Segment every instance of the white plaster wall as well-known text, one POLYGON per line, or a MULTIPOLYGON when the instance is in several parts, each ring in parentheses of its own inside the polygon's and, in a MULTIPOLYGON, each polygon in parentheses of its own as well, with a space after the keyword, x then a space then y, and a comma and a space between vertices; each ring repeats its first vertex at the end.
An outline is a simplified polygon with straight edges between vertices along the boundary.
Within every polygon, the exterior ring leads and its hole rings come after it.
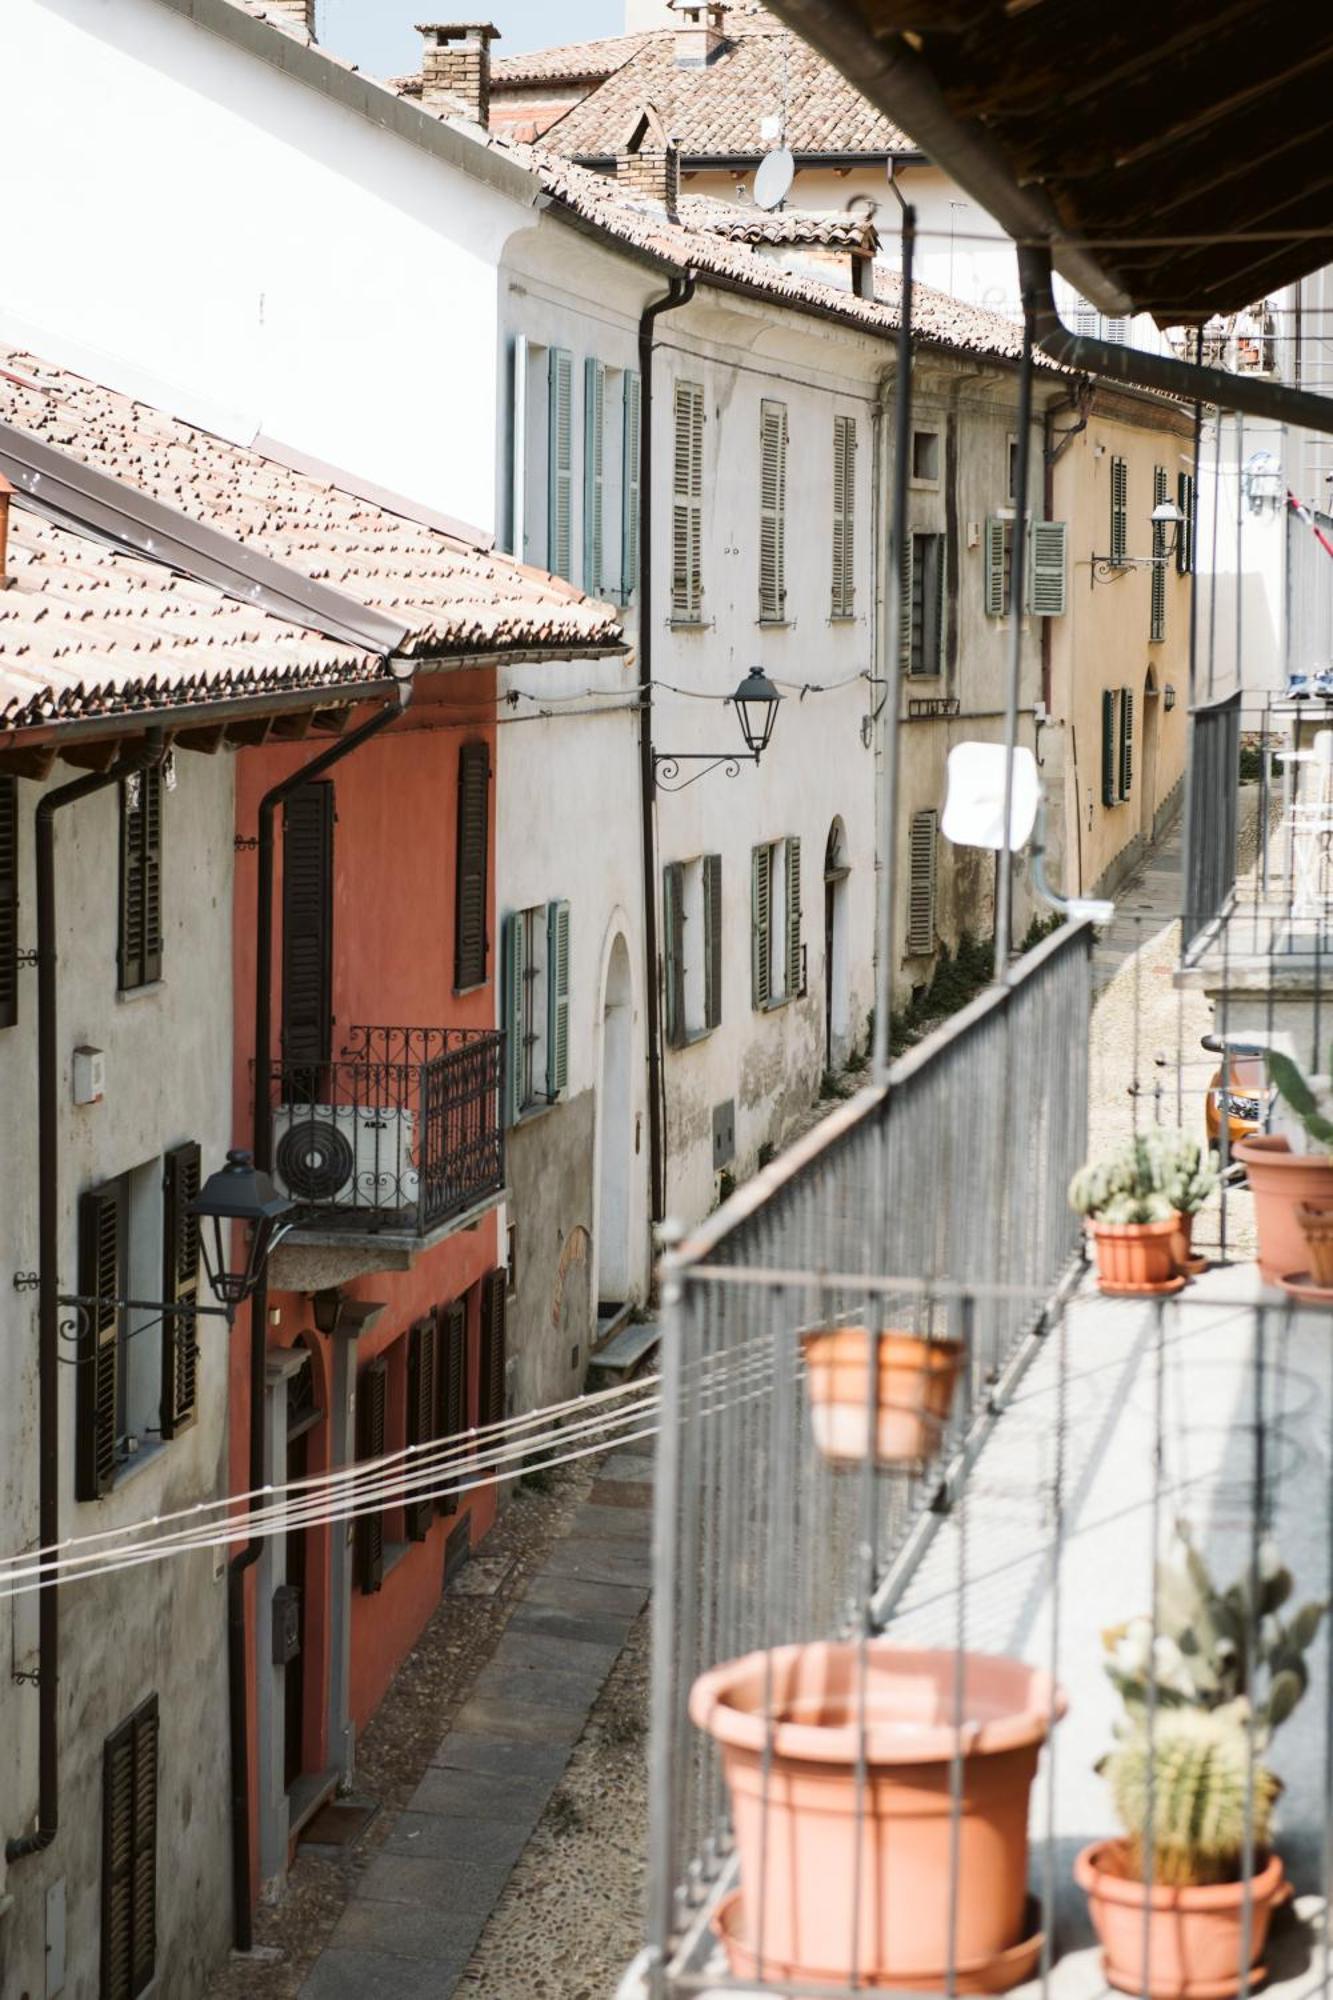
POLYGON ((1287 473, 1292 440, 1282 427, 1263 420, 1224 414, 1220 421, 1205 424, 1200 453, 1198 551, 1199 559, 1196 700, 1228 693, 1238 686, 1260 695, 1283 688, 1289 669, 1305 671, 1324 663, 1315 658, 1287 657, 1286 578, 1288 535, 1306 537, 1309 531, 1294 522, 1288 530, 1285 506, 1252 513, 1241 489, 1244 462, 1260 449, 1272 454, 1287 473))
MULTIPOLYGON (((68 1911, 66 1994, 84 1996, 98 1990, 101 1872, 102 1752, 105 1738, 153 1691, 160 1697, 157 1992, 194 1994, 228 1947, 230 1908, 225 1588, 208 1551, 69 1586, 62 1594, 60 1832, 47 1852, 10 1865, 0 1888, 15 1900, 0 1926, 0 1992, 45 1992, 45 1890, 63 1879, 68 1911)), ((230 1137, 233 792, 231 760, 179 753, 179 788, 164 797, 162 984, 124 1001, 116 996, 117 807, 114 787, 57 815, 62 1290, 75 1290, 79 1193, 190 1138, 201 1143, 205 1174, 220 1165, 230 1137), (105 1101, 80 1109, 71 1100, 71 1051, 82 1042, 107 1052, 105 1101)), ((37 1296, 12 1292, 8 1274, 37 1268, 35 971, 20 972, 20 1022, 0 1035, 0 1099, 6 1107, 0 1258, 4 1304, 0 1334, 0 1547, 5 1555, 37 1544, 37 1296)), ((140 1459, 99 1503, 74 1501, 76 1369, 60 1369, 61 1536, 94 1534, 220 1495, 225 1487, 227 1335, 219 1321, 201 1322, 198 1419, 183 1435, 140 1459)), ((4 1836, 29 1830, 37 1808, 37 1690, 12 1682, 8 1666, 36 1667, 36 1597, 0 1604, 0 1733, 9 1747, 3 1792, 4 1836)), ((32 815, 42 787, 21 781, 21 948, 35 944, 32 815)), ((72 775, 58 765, 51 787, 72 775)))
MULTIPOLYGON (((9 218, 0 335, 248 442, 259 431, 480 526, 493 527, 496 268, 506 233, 524 216, 524 205, 155 0, 7 0, 0 12, 0 125, 15 156, 44 161, 9 218), (52 103, 59 102, 59 144, 52 144, 52 103)), ((256 29, 268 49, 323 64, 275 29, 256 29)), ((394 105, 395 115, 434 125, 418 108, 394 105)))

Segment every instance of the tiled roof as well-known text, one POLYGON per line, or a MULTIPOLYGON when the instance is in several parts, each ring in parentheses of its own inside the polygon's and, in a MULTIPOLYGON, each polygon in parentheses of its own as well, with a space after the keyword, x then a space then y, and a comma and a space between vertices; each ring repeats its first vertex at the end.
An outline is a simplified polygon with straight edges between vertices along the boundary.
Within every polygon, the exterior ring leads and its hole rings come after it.
POLYGON ((496 58, 492 62, 492 92, 546 83, 575 83, 603 81, 638 51, 649 37, 640 33, 605 38, 496 58))
POLYGON ((821 212, 786 209, 772 212, 721 201, 711 197, 685 195, 679 200, 678 211, 682 222, 689 227, 736 242, 757 245, 814 246, 874 253, 878 246, 878 234, 870 218, 844 211, 821 212))
MULTIPOLYGON (((565 583, 412 516, 286 466, 23 353, 0 347, 0 415, 8 423, 82 462, 407 625, 406 654, 450 657, 615 645, 622 639, 618 614, 565 583)), ((239 603, 158 565, 107 548, 31 514, 20 492, 10 515, 15 586, 0 593, 0 726, 11 728, 64 715, 147 704, 150 685, 163 701, 218 698, 240 692, 371 677, 381 670, 369 654, 239 603)))

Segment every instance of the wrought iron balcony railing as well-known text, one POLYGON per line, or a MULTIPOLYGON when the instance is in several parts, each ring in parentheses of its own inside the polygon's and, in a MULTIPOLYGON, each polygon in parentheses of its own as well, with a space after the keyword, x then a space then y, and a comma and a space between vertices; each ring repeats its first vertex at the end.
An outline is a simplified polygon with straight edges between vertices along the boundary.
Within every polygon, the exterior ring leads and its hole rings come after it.
POLYGON ((503 1190, 504 1146, 500 1107, 503 1034, 492 1030, 354 1026, 340 1057, 323 1063, 279 1061, 270 1066, 271 1158, 275 1185, 299 1204, 298 1225, 358 1233, 402 1233, 423 1236, 503 1190))

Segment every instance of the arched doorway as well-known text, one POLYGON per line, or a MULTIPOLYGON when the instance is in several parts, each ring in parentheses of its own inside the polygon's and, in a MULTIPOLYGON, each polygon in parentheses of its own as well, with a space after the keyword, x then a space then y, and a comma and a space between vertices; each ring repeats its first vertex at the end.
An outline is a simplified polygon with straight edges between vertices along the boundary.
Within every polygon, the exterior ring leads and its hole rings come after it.
POLYGON ((1155 671, 1150 665, 1146 674, 1143 693, 1143 714, 1141 738, 1140 805, 1140 837, 1145 845, 1152 839, 1157 800, 1157 784, 1156 773, 1160 703, 1155 671))
POLYGON ((598 1109, 600 1140, 598 1228, 596 1249, 598 1318, 605 1321, 626 1301, 629 1291, 629 1211, 631 1166, 632 988, 629 955, 623 932, 614 939, 606 970, 602 1014, 602 1054, 598 1109))
POLYGON ((832 1071, 842 1068, 851 1052, 848 1046, 848 1023, 846 909, 848 864, 845 829, 840 818, 834 818, 826 842, 824 873, 825 893, 825 977, 825 1070, 832 1071))

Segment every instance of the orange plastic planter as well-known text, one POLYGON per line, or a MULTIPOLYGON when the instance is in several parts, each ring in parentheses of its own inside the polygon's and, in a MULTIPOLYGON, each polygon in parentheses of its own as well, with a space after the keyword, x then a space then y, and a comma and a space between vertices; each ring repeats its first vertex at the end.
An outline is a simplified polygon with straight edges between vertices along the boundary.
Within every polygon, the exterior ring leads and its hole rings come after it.
MULTIPOLYGON (((962 1342, 930 1341, 902 1331, 888 1330, 879 1336, 877 1402, 873 1427, 876 1462, 882 1466, 920 1466, 935 1455, 947 1421, 964 1355, 962 1342)), ((872 1431, 869 1409, 869 1330, 860 1325, 807 1334, 802 1341, 815 1442, 823 1457, 835 1464, 863 1463, 872 1431)))
POLYGON ((1088 1226, 1094 1240, 1100 1288, 1104 1293, 1137 1296, 1169 1293, 1181 1289, 1186 1279, 1178 1272, 1176 1259, 1182 1219, 1174 1213, 1160 1222, 1112 1225, 1090 1218, 1088 1226))
MULTIPOLYGON (((852 1643, 817 1643, 756 1653, 703 1674, 690 1692, 691 1719, 719 1743, 735 1828, 747 1938, 761 1940, 766 1960, 845 1980, 855 1964, 863 1981, 943 1985, 949 1955, 951 1775, 954 1748, 955 1654, 907 1650, 878 1639, 868 1645, 865 1696, 865 1786, 858 1801, 858 1648, 852 1643), (765 1775, 765 1738, 771 1737, 771 1758, 765 1775)), ((1026 1913, 1029 1795, 1042 1742, 1066 1703, 1047 1675, 1012 1659, 967 1653, 963 1658, 963 1773, 954 1960, 981 1982, 992 1967, 1005 1985, 1022 1979, 1026 1913), (1012 1981, 993 1964, 1011 1954, 1012 1981)))
MULTIPOLYGON (((1146 1886, 1129 1868, 1125 1842, 1105 1841, 1086 1847, 1075 1860, 1075 1879, 1087 1894, 1091 1919, 1103 1948, 1105 1978, 1115 1989, 1154 2000, 1227 2000, 1241 1990, 1245 1884, 1239 1882, 1196 1887, 1146 1886), (1149 1897, 1147 1977, 1143 1966, 1145 1894, 1149 1897)), ((1252 1897, 1250 1983, 1255 1985, 1266 1975, 1261 1960, 1274 1910, 1291 1895, 1279 1856, 1273 1854, 1249 1885, 1252 1897)))
POLYGON ((1235 1144, 1232 1155, 1244 1165, 1254 1200, 1260 1274, 1272 1283, 1309 1269, 1309 1255, 1298 1209, 1303 1205, 1321 1209, 1333 1205, 1333 1164, 1326 1156, 1293 1154, 1284 1138, 1260 1133, 1235 1144))

